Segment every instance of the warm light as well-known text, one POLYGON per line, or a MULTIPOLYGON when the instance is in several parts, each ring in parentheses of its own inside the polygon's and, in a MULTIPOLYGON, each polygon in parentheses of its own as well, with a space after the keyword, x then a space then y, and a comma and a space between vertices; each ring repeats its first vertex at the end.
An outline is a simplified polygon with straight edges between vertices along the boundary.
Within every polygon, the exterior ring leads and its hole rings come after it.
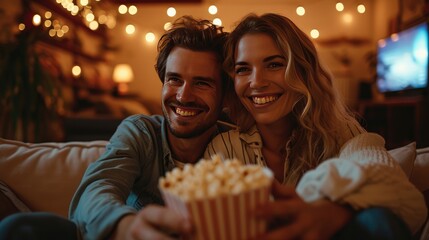
POLYGON ((171 7, 167 9, 167 15, 170 17, 172 17, 176 15, 176 9, 172 7, 171 7))
POLYGON ((119 64, 115 66, 113 74, 113 79, 116 84, 117 82, 117 88, 118 94, 126 94, 128 91, 128 83, 132 81, 134 77, 132 69, 130 65, 126 64, 119 64))
POLYGON ((127 13, 128 9, 127 10, 127 6, 122 4, 122 6, 121 4, 118 8, 118 12, 121 14, 123 14, 127 13))
POLYGON ((107 18, 106 26, 110 29, 113 29, 116 25, 116 21, 115 17, 108 15, 107 18))
POLYGON ((65 33, 67 33, 69 31, 69 27, 67 25, 63 25, 61 28, 61 30, 65 33))
POLYGON ((92 13, 90 13, 86 15, 85 19, 89 22, 93 21, 95 18, 94 14, 92 13))
POLYGON ((145 36, 146 41, 150 43, 155 41, 155 34, 151 32, 148 32, 145 36))
POLYGON ((45 14, 45 18, 50 19, 52 17, 52 13, 50 11, 46 11, 45 14))
POLYGON ((215 15, 218 11, 217 7, 215 5, 211 5, 210 7, 209 5, 208 11, 211 15, 215 15))
POLYGON ((172 27, 172 23, 170 22, 168 22, 164 24, 164 30, 167 31, 171 29, 172 27))
POLYGON ((83 6, 87 6, 88 4, 88 0, 80 0, 80 4, 83 6))
POLYGON ((72 67, 72 72, 73 76, 78 77, 81 75, 81 70, 80 66, 76 65, 72 67))
POLYGON ((343 21, 348 24, 352 22, 353 20, 353 18, 351 14, 347 13, 348 14, 344 14, 343 17, 343 21))
POLYGON ((305 8, 301 6, 297 7, 296 11, 297 15, 302 16, 305 14, 305 8))
POLYGON ((359 4, 357 7, 357 11, 362 14, 365 13, 366 9, 364 5, 363 4, 359 4))
POLYGON ((129 15, 130 14, 131 15, 135 15, 137 12, 138 11, 136 6, 132 5, 128 8, 129 15))
POLYGON ((381 48, 385 47, 386 45, 386 41, 384 39, 380 39, 378 42, 378 46, 381 48))
POLYGON ((33 17, 33 25, 35 26, 39 26, 41 23, 41 16, 39 14, 35 14, 33 17))
POLYGON ((54 29, 50 29, 48 33, 50 35, 48 36, 54 37, 56 34, 56 30, 54 29))
POLYGON ((397 33, 395 33, 391 35, 391 39, 394 43, 395 42, 399 40, 399 37, 397 33))
POLYGON ((89 28, 92 30, 97 30, 99 26, 99 25, 97 21, 93 21, 89 23, 89 28))
POLYGON ((343 3, 339 2, 337 2, 336 5, 336 10, 340 12, 344 10, 344 7, 343 3))
POLYGON ((25 24, 21 23, 18 25, 18 29, 21 31, 23 31, 25 28, 25 24))
POLYGON ((50 27, 52 24, 51 20, 45 20, 44 25, 46 27, 50 27))
POLYGON ((61 30, 60 30, 56 32, 57 36, 60 38, 64 36, 64 32, 61 30))
POLYGON ((218 26, 222 26, 222 22, 220 18, 217 18, 213 19, 213 24, 217 25, 218 26))
POLYGON ((313 39, 317 39, 318 38, 320 34, 318 30, 317 29, 313 29, 310 31, 310 35, 313 39))
POLYGON ((130 35, 134 34, 135 30, 135 26, 131 24, 130 24, 128 25, 127 25, 125 29, 126 33, 130 35))
POLYGON ((134 77, 133 72, 133 71, 130 65, 126 64, 119 64, 115 66, 113 74, 113 78, 114 82, 119 83, 128 83, 132 81, 134 77))

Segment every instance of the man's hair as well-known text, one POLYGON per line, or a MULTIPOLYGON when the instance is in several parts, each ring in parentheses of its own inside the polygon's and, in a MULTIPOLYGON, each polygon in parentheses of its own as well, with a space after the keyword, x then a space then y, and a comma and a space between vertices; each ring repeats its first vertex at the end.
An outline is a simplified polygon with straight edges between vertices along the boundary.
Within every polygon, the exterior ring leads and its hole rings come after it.
MULTIPOLYGON (((196 19, 190 16, 182 16, 173 23, 172 28, 165 33, 160 39, 158 43, 158 56, 155 68, 161 81, 164 83, 164 80, 166 72, 166 62, 170 53, 174 47, 180 47, 194 51, 203 51, 215 53, 221 67, 224 57, 224 47, 228 34, 229 33, 223 32, 223 27, 217 26, 209 21, 196 19)), ((228 77, 222 68, 221 75, 224 83, 228 77)))

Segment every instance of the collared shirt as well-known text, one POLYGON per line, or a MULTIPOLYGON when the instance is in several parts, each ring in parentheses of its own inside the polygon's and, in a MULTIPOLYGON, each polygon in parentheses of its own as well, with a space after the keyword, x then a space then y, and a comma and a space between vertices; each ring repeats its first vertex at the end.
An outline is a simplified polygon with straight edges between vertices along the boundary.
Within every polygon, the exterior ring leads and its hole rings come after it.
POLYGON ((158 188, 158 182, 159 178, 175 167, 167 137, 166 120, 161 116, 134 115, 123 120, 111 138, 105 153, 88 167, 70 205, 69 218, 76 223, 84 239, 105 239, 112 231, 117 221, 124 215, 134 213, 149 204, 163 204, 162 196, 158 188))

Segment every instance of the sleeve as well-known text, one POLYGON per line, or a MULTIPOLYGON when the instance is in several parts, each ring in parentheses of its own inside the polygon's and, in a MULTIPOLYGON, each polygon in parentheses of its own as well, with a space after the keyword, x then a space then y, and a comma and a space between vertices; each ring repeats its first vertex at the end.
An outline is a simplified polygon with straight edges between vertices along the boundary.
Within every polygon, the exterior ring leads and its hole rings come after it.
POLYGON ((424 222, 427 214, 427 210, 425 205, 423 196, 413 184, 408 179, 398 164, 388 153, 384 146, 384 139, 379 135, 372 133, 363 133, 349 140, 342 148, 338 157, 326 160, 315 169, 307 172, 298 183, 297 192, 305 201, 310 202, 325 198, 341 203, 346 203, 358 210, 374 206, 387 208, 402 218, 414 234, 424 222))
POLYGON ((151 142, 148 136, 144 134, 130 121, 124 120, 112 136, 104 154, 88 167, 76 192, 72 199, 69 211, 69 218, 76 223, 80 232, 84 239, 105 239, 113 230, 117 222, 122 216, 137 212, 134 208, 125 204, 136 179, 139 175, 142 167, 139 161, 138 148, 150 148, 147 143, 151 142), (147 144, 140 144, 145 141, 147 144))

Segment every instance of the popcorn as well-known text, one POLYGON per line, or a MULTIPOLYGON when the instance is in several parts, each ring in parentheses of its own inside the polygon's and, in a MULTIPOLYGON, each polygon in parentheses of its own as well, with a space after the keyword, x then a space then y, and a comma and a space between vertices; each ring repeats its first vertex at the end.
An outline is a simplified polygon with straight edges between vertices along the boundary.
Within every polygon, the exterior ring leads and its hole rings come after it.
POLYGON ((272 180, 272 174, 265 169, 257 165, 243 165, 238 159, 228 160, 224 163, 217 155, 211 160, 201 160, 194 165, 186 164, 183 170, 176 168, 166 174, 165 178, 161 178, 159 184, 161 189, 179 197, 183 200, 186 201, 204 198, 210 198, 230 194, 238 194, 248 190, 260 188, 262 186, 266 186, 270 184, 272 180))
POLYGON ((160 179, 159 184, 162 193, 167 206, 175 211, 180 215, 192 219, 195 225, 196 232, 190 239, 246 239, 254 237, 264 232, 266 227, 266 222, 261 219, 256 219, 252 214, 253 210, 259 205, 269 201, 269 191, 273 178, 273 174, 269 169, 256 165, 243 165, 242 162, 236 159, 222 161, 217 155, 211 160, 202 159, 194 165, 186 164, 183 169, 176 168, 166 174, 166 176, 160 179))

